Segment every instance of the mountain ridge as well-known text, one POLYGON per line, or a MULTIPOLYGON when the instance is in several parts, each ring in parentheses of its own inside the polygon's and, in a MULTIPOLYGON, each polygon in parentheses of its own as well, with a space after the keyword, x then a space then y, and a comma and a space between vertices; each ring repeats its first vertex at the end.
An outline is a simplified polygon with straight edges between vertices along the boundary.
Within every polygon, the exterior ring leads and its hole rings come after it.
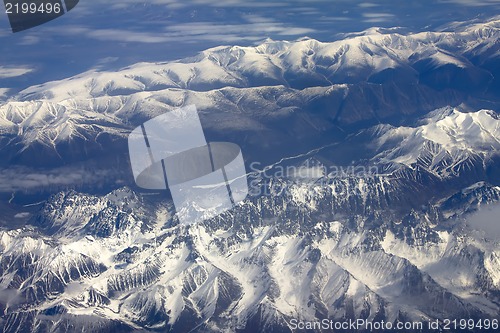
MULTIPOLYGON (((0 158, 11 168, 45 167, 54 173, 39 171, 28 180, 40 182, 50 193, 37 201, 39 208, 17 207, 27 225, 3 223, 0 232, 0 328, 7 332, 64 332, 71 330, 106 332, 168 331, 215 332, 290 332, 290 319, 347 321, 361 318, 376 322, 424 322, 447 319, 497 319, 500 308, 500 249, 498 239, 471 222, 485 208, 500 202, 500 127, 495 90, 497 77, 499 22, 497 16, 486 22, 456 23, 455 32, 443 31, 402 34, 402 30, 372 29, 328 44, 305 38, 295 42, 267 41, 256 47, 221 46, 180 61, 156 64, 139 64, 114 72, 87 72, 68 79, 31 87, 0 105, 0 158), (167 194, 140 191, 129 176, 126 138, 131 129, 154 117, 186 104, 197 105, 207 141, 230 141, 240 145, 248 163, 258 161, 259 169, 246 170, 252 194, 233 209, 197 225, 181 226, 167 194), (97 178, 90 177, 89 191, 77 187, 76 182, 98 170, 107 170, 97 178), (76 181, 63 183, 63 191, 49 186, 54 175, 76 181), (73 166, 94 160, 93 167, 76 172, 73 166), (117 180, 94 194, 102 181, 117 180), (477 107, 486 100, 489 107, 477 107)), ((3 181, 21 183, 23 173, 10 172, 3 181)), ((8 202, 17 200, 19 185, 8 202)))

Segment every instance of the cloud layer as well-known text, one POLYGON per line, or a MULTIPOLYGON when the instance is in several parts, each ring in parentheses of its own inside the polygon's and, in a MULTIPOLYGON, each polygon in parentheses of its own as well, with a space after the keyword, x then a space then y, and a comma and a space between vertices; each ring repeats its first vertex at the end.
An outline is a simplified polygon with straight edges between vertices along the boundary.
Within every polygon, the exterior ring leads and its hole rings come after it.
MULTIPOLYGON (((33 71, 33 69, 27 66, 25 67, 8 67, 0 66, 0 79, 10 78, 24 75, 33 71)), ((1 92, 0 90, 0 94, 1 96, 1 92)))
POLYGON ((486 206, 482 206, 480 210, 472 214, 467 218, 466 222, 467 226, 474 230, 484 233, 486 237, 493 240, 498 241, 500 240, 500 221, 498 217, 500 214, 500 204, 491 204, 486 206))

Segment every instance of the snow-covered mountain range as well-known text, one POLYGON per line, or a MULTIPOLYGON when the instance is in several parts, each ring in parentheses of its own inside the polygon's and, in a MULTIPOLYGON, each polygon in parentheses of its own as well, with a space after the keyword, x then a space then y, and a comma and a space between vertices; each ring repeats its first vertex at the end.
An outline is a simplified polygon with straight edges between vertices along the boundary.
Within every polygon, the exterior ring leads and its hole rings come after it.
MULTIPOLYGON (((305 38, 296 42, 268 41, 256 47, 223 46, 205 51, 193 58, 167 63, 142 63, 114 72, 87 72, 71 78, 25 89, 0 105, 0 164, 8 168, 54 167, 74 177, 71 167, 92 160, 97 168, 130 171, 126 159, 126 138, 130 130, 148 119, 182 105, 196 104, 208 138, 236 142, 241 146, 248 165, 259 160, 260 170, 249 169, 250 185, 256 192, 234 209, 198 225, 180 226, 166 194, 142 193, 125 177, 101 194, 80 188, 77 181, 61 191, 52 188, 37 209, 19 206, 15 219, 26 219, 26 226, 14 226, 12 221, 3 221, 0 233, 0 327, 6 332, 61 332, 72 331, 121 332, 289 332, 291 319, 313 320, 428 321, 439 319, 500 319, 500 242, 469 219, 500 201, 500 121, 498 111, 500 20, 494 18, 482 23, 457 24, 449 31, 403 33, 401 29, 373 29, 328 43, 305 38), (274 175, 281 167, 300 172, 274 175)), ((46 177, 41 184, 48 186, 53 177, 46 177)), ((16 192, 7 205, 15 205, 16 192)))
POLYGON ((498 104, 498 57, 499 18, 494 18, 485 23, 454 27, 454 31, 402 34, 390 29, 373 29, 333 42, 325 43, 310 39, 289 42, 269 40, 255 47, 223 46, 207 50, 192 58, 166 63, 141 63, 115 72, 91 71, 66 79, 27 88, 0 105, 0 148, 10 162, 30 164, 29 155, 42 151, 53 158, 45 161, 64 163, 79 157, 71 153, 76 149, 73 144, 85 146, 84 156, 89 156, 116 139, 122 138, 133 128, 147 119, 181 105, 194 104, 201 110, 206 129, 216 136, 224 136, 262 155, 262 148, 269 154, 278 149, 297 146, 301 151, 311 148, 321 140, 328 141, 343 135, 346 130, 381 122, 390 123, 412 115, 420 115, 438 108, 465 102, 477 108, 493 108, 483 100, 498 104), (255 136, 267 138, 264 143, 255 136))

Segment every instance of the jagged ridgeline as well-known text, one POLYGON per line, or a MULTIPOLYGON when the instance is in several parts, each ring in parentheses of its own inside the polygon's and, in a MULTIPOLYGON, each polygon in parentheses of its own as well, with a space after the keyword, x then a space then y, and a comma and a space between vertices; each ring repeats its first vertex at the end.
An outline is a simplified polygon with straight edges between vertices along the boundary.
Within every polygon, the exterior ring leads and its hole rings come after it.
POLYGON ((87 72, 69 79, 28 88, 0 106, 0 158, 5 167, 2 191, 18 199, 19 178, 34 191, 46 187, 43 204, 2 211, 3 228, 0 232, 0 327, 7 332, 55 332, 78 331, 107 332, 291 332, 286 323, 293 319, 337 321, 362 318, 371 321, 428 321, 447 318, 498 319, 500 299, 500 250, 497 236, 470 223, 470 218, 486 207, 495 207, 500 198, 500 121, 497 114, 499 81, 498 18, 486 22, 455 25, 452 32, 445 31, 402 35, 391 30, 372 29, 328 44, 309 39, 292 42, 267 41, 256 47, 218 47, 181 61, 155 64, 142 63, 114 72, 87 72), (239 143, 247 162, 252 195, 234 209, 201 224, 180 227, 172 203, 162 195, 142 194, 131 182, 127 163, 126 140, 129 131, 146 120, 185 104, 196 104, 208 139, 239 143), (250 164, 257 161, 261 169, 275 162, 268 172, 252 170, 250 164), (104 188, 94 188, 105 178, 108 182, 104 188), (93 176, 82 182, 88 170, 93 176), (28 224, 15 227, 20 219, 28 224), (272 173, 282 169, 295 172, 272 173))

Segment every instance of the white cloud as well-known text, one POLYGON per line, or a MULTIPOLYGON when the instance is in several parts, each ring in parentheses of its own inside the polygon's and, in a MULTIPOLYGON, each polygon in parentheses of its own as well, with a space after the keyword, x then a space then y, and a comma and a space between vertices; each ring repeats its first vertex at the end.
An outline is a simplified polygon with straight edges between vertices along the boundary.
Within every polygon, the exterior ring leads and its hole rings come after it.
POLYGON ((11 89, 5 88, 0 88, 0 99, 1 99, 6 97, 8 92, 11 89))
POLYGON ((14 215, 14 218, 22 219, 27 218, 31 216, 31 213, 27 212, 20 212, 22 213, 18 213, 14 215))
POLYGON ((368 2, 365 2, 358 4, 358 7, 365 8, 369 8, 379 6, 378 4, 368 2))
POLYGON ((363 17, 372 18, 383 18, 381 17, 387 18, 394 17, 394 15, 393 14, 385 13, 362 13, 363 17))
POLYGON ((86 35, 91 38, 106 41, 119 41, 123 42, 144 43, 164 43, 172 40, 169 37, 161 34, 144 32, 139 32, 127 30, 113 29, 98 29, 87 31, 86 35))
POLYGON ((499 6, 499 3, 500 4, 498 0, 441 0, 441 2, 445 3, 449 3, 453 4, 466 6, 473 7, 494 6, 499 6))
POLYGON ((27 36, 23 36, 23 37, 19 43, 19 45, 31 45, 36 44, 40 42, 40 37, 35 35, 25 35, 27 36))
POLYGON ((500 240, 500 219, 498 218, 500 215, 500 204, 491 204, 489 205, 481 206, 481 208, 476 212, 468 216, 466 220, 466 225, 473 230, 484 232, 485 236, 491 239, 496 240, 500 240))
POLYGON ((10 78, 24 75, 33 71, 33 69, 29 67, 8 67, 0 66, 0 79, 10 78))
POLYGON ((97 170, 89 171, 82 168, 61 167, 48 170, 37 170, 25 167, 14 167, 10 168, 5 168, 0 170, 0 192, 7 193, 22 191, 31 191, 46 188, 52 189, 57 188, 62 188, 81 185, 101 184, 113 179, 117 179, 120 177, 109 170, 97 170))
POLYGON ((272 19, 254 15, 247 15, 243 17, 249 23, 235 24, 222 24, 211 22, 193 22, 174 24, 166 26, 163 31, 147 32, 137 31, 133 31, 126 29, 91 29, 81 26, 69 26, 64 29, 50 29, 50 34, 76 35, 85 36, 89 38, 105 41, 127 42, 134 43, 166 43, 170 42, 185 43, 190 43, 202 41, 211 41, 221 43, 235 42, 243 40, 254 41, 262 40, 270 34, 299 37, 315 31, 314 29, 292 26, 282 23, 273 21, 272 19))
POLYGON ((393 14, 385 13, 364 13, 361 15, 367 19, 363 20, 364 22, 375 23, 380 22, 384 22, 389 20, 393 18, 394 16, 393 14))

